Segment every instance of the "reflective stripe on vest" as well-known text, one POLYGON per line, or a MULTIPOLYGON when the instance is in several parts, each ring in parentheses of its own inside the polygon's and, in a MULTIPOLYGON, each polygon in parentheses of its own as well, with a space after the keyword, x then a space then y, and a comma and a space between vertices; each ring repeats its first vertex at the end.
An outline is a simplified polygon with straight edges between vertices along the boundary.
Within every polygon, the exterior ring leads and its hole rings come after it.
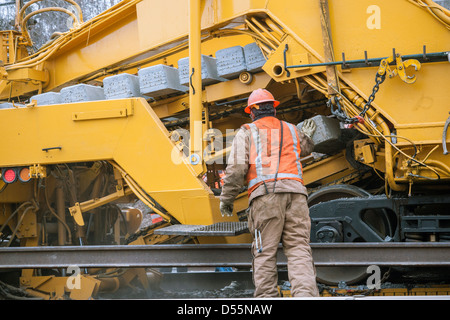
POLYGON ((302 182, 302 168, 300 160, 301 149, 296 129, 292 124, 286 122, 282 122, 284 127, 288 126, 289 130, 283 130, 283 144, 280 160, 279 157, 279 142, 280 133, 279 120, 273 117, 266 117, 252 123, 244 125, 251 131, 251 140, 249 160, 249 170, 247 174, 247 181, 249 194, 261 184, 266 181, 282 179, 293 179, 302 182), (275 171, 279 161, 280 161, 278 173, 275 171), (270 142, 270 148, 267 146, 270 142))

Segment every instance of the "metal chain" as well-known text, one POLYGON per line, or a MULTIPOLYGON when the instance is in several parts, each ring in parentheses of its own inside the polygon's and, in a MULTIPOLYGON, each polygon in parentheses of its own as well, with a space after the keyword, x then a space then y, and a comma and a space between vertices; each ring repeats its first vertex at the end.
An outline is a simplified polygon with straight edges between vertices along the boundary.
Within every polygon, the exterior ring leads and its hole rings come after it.
POLYGON ((381 75, 377 72, 375 78, 375 82, 376 82, 374 86, 371 94, 368 99, 367 103, 365 105, 363 111, 359 114, 362 118, 371 106, 371 103, 374 101, 376 93, 379 91, 379 87, 381 83, 383 83, 386 77, 386 75, 385 73, 381 75))
POLYGON ((367 101, 363 109, 359 115, 351 118, 346 115, 339 101, 340 97, 336 97, 335 99, 329 99, 327 102, 327 106, 330 107, 331 113, 337 117, 340 121, 346 124, 352 124, 363 121, 363 118, 365 114, 369 109, 371 107, 371 103, 374 101, 376 93, 379 91, 380 84, 384 82, 387 74, 381 74, 377 72, 375 76, 375 84, 372 90, 372 92, 367 101), (337 107, 337 109, 334 108, 337 107))
POLYGON ((336 116, 338 120, 342 122, 347 124, 351 124, 356 122, 359 120, 355 118, 349 118, 342 109, 342 107, 339 101, 340 97, 336 97, 333 103, 332 99, 331 99, 327 101, 327 105, 330 109, 332 114, 336 116), (337 109, 334 109, 336 105, 337 109))

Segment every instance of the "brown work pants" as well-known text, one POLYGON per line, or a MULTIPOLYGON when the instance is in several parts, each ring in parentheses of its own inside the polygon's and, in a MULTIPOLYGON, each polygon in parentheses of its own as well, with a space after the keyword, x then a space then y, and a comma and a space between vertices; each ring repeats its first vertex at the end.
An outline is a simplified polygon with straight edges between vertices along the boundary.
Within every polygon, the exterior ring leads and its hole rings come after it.
POLYGON ((278 246, 281 241, 288 264, 288 275, 291 286, 291 294, 295 297, 315 297, 319 296, 316 280, 316 275, 309 243, 311 224, 305 195, 296 193, 269 193, 252 200, 248 219, 249 229, 253 237, 252 249, 253 259, 253 279, 255 287, 254 297, 278 297, 277 287, 278 277, 276 262, 276 255, 278 246))

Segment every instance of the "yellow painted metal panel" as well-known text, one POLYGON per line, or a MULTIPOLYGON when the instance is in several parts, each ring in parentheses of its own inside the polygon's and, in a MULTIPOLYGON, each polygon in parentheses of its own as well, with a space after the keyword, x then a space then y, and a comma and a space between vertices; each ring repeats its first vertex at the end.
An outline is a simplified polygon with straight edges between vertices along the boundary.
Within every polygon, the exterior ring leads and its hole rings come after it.
POLYGON ((188 15, 189 1, 168 0, 166 1, 143 1, 137 4, 138 31, 140 36, 139 41, 141 47, 154 47, 174 40, 187 34, 189 25, 189 17, 188 15), (161 17, 166 17, 168 21, 177 22, 175 23, 161 23, 161 17))
MULTIPOLYGON (((182 159, 170 139, 168 132, 157 116, 143 98, 91 102, 27 108, 0 110, 0 126, 7 127, 9 121, 30 124, 12 128, 3 134, 2 155, 0 162, 0 167, 37 164, 43 165, 56 163, 81 162, 99 160, 114 160, 153 198, 181 223, 209 224, 222 220, 218 207, 218 198, 214 197, 209 189, 187 161, 182 159), (108 113, 113 109, 132 109, 133 113, 125 117, 112 118, 108 117, 92 118, 81 121, 73 119, 73 114, 97 114, 108 113), (30 148, 16 148, 20 145, 28 145, 30 148), (47 151, 42 149, 58 147, 47 151)), ((228 221, 237 220, 236 216, 228 221)))
POLYGON ((111 21, 107 28, 94 34, 85 34, 83 41, 73 48, 65 48, 56 56, 48 61, 48 68, 50 71, 50 83, 47 89, 48 90, 83 76, 90 74, 108 66, 115 64, 119 61, 127 59, 134 53, 138 53, 142 50, 139 46, 139 34, 137 28, 137 22, 135 13, 132 13, 119 20, 115 19, 111 21))
POLYGON ((369 58, 386 56, 392 53, 392 48, 403 54, 421 53, 423 45, 427 45, 428 52, 448 50, 448 43, 442 40, 446 38, 450 39, 449 31, 425 10, 418 7, 407 1, 401 0, 380 0, 376 1, 364 0, 357 1, 345 0, 329 0, 331 27, 336 58, 341 59, 341 53, 345 51, 347 60, 364 58, 364 50, 368 51, 369 58), (372 23, 372 19, 379 19, 379 25, 372 23))

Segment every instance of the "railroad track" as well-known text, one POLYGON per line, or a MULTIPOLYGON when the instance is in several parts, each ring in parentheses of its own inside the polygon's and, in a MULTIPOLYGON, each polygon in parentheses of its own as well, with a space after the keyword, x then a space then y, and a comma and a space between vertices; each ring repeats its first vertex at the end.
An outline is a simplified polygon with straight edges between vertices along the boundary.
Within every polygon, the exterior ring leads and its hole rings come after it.
MULTIPOLYGON (((75 265, 81 267, 117 267, 124 268, 147 267, 250 267, 252 262, 249 244, 207 244, 203 245, 181 244, 179 245, 130 245, 108 246, 68 246, 46 247, 19 247, 1 248, 0 253, 0 269, 33 268, 62 268, 75 265)), ((372 265, 383 266, 418 266, 450 267, 450 242, 436 242, 400 243, 388 242, 386 243, 315 243, 311 244, 314 262, 316 266, 368 266, 372 265)), ((287 260, 280 245, 278 252, 278 267, 287 266, 287 260)))
MULTIPOLYGON (((70 266, 77 266, 81 268, 157 268, 162 274, 160 285, 161 290, 152 292, 151 298, 171 299, 222 298, 251 298, 253 295, 250 244, 225 244, 207 245, 177 244, 175 245, 145 245, 99 246, 35 247, 19 247, 1 248, 0 253, 0 271, 31 268, 66 268, 70 266), (227 267, 231 272, 219 271, 218 267, 227 267)), ((315 243, 311 244, 315 265, 323 267, 367 266, 392 267, 440 270, 441 274, 447 274, 450 266, 450 243, 440 242, 428 243, 315 243)), ((416 281, 403 281, 384 284, 382 288, 374 291, 366 286, 348 286, 344 283, 338 287, 318 284, 322 296, 328 297, 396 295, 400 296, 427 295, 444 295, 450 297, 450 281, 446 282, 439 278, 441 286, 430 285, 419 277, 422 282, 416 289, 416 281)), ((287 260, 280 245, 278 253, 279 281, 280 296, 290 296, 290 291, 286 269, 287 260)), ((115 293, 102 297, 108 299, 125 298, 115 293)))

